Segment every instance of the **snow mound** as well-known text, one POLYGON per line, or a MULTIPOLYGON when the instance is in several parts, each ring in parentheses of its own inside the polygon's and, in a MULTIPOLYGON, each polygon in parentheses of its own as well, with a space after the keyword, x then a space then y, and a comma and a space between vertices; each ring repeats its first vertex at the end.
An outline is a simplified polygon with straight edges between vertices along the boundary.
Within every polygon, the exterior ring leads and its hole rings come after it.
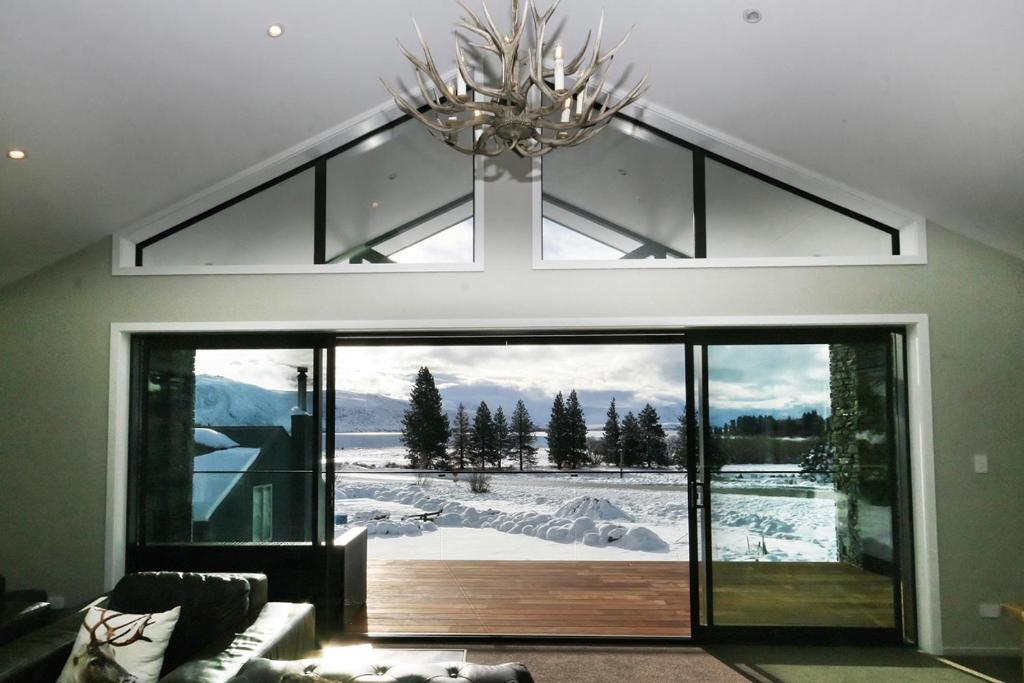
POLYGON ((337 487, 337 499, 365 499, 411 506, 436 515, 427 519, 401 514, 407 519, 393 518, 391 512, 376 507, 351 513, 349 525, 366 527, 370 537, 416 536, 436 531, 441 527, 491 529, 510 534, 520 534, 551 542, 566 544, 578 543, 598 547, 614 546, 621 549, 644 552, 667 552, 670 546, 652 530, 641 526, 629 528, 606 520, 635 521, 631 516, 607 499, 589 496, 580 497, 569 501, 552 514, 530 511, 508 512, 489 508, 483 510, 461 502, 435 498, 415 486, 398 488, 366 483, 337 487))
POLYGON ((206 428, 194 428, 194 440, 197 445, 216 450, 228 449, 237 447, 240 445, 222 433, 212 429, 206 428))
POLYGON ((587 496, 583 496, 572 500, 559 507, 555 513, 554 517, 574 519, 585 517, 595 520, 613 520, 634 521, 633 517, 607 499, 587 496))
POLYGON ((629 529, 621 539, 615 542, 617 546, 630 550, 650 552, 667 552, 669 549, 669 544, 659 537, 656 533, 645 527, 640 526, 629 529))

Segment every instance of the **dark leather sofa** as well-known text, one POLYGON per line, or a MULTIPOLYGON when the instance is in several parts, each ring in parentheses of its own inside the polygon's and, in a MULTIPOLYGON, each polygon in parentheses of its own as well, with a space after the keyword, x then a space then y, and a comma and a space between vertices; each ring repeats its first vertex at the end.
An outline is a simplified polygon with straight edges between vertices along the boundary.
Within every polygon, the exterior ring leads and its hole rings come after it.
MULTIPOLYGON (((93 602, 121 612, 140 613, 164 611, 181 604, 181 613, 165 655, 160 681, 167 683, 201 682, 222 683, 233 678, 250 659, 258 658, 297 659, 316 649, 314 606, 301 603, 267 602, 267 578, 261 574, 208 574, 165 572, 145 572, 124 576, 111 592, 93 602)), ((0 646, 0 683, 56 680, 70 652, 84 615, 84 609, 0 646)))
POLYGON ((50 612, 50 603, 46 592, 42 590, 25 590, 7 591, 5 577, 0 573, 0 645, 15 639, 44 623, 50 612))
POLYGON ((237 677, 233 678, 230 683, 297 683, 304 682, 377 683, 429 683, 441 681, 453 683, 534 683, 532 676, 523 664, 511 663, 496 665, 482 665, 462 662, 412 663, 393 662, 382 659, 356 659, 350 660, 327 661, 311 660, 285 662, 254 659, 245 665, 237 677))

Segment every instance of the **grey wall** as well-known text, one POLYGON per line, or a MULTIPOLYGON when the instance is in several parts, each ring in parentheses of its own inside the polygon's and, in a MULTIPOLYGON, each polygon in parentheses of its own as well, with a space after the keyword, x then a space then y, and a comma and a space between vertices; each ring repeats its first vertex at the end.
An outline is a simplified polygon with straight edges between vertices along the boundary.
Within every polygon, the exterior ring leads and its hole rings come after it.
POLYGON ((510 181, 492 186, 486 202, 486 271, 476 273, 111 277, 109 240, 103 240, 52 267, 0 290, 0 567, 13 587, 37 585, 77 601, 102 589, 108 410, 109 326, 111 322, 168 321, 533 318, 858 313, 928 313, 931 317, 935 449, 943 629, 946 647, 1013 647, 1017 630, 1006 620, 980 620, 976 604, 1024 597, 1021 530, 1024 519, 1024 382, 1020 381, 1024 324, 1024 262, 931 225, 928 266, 655 270, 532 271, 528 186, 510 181), (973 475, 971 455, 979 451, 990 455, 990 475, 973 475))

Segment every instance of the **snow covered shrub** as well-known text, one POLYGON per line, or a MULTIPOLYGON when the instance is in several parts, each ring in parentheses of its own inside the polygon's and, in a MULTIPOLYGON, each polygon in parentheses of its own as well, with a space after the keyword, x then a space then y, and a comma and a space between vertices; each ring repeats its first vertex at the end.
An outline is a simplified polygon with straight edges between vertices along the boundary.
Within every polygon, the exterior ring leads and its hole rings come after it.
POLYGON ((478 494, 490 492, 490 483, 491 477, 481 472, 473 472, 469 478, 469 486, 471 491, 478 494))

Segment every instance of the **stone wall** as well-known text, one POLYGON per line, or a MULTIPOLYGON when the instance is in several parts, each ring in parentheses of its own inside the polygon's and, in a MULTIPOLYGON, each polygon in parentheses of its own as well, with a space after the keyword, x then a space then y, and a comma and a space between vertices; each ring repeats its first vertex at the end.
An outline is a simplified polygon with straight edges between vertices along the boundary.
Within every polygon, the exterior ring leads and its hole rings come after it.
POLYGON ((891 460, 887 397, 888 367, 888 345, 882 343, 834 344, 829 347, 831 417, 829 425, 829 442, 834 464, 833 474, 836 493, 836 520, 839 561, 863 567, 865 563, 865 549, 860 516, 862 504, 888 505, 891 460))
POLYGON ((165 543, 188 542, 192 540, 192 519, 193 461, 196 454, 194 438, 195 369, 195 351, 187 349, 155 350, 149 355, 148 380, 145 391, 146 447, 144 476, 146 508, 144 512, 146 540, 165 543))

